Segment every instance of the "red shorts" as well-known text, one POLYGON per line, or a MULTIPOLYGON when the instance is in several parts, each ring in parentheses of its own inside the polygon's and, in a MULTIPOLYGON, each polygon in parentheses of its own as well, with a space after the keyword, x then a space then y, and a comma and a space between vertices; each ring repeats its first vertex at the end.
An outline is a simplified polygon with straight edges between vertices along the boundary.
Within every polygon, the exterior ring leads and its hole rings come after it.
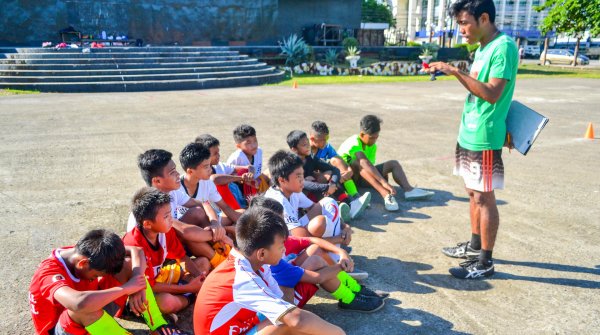
POLYGON ((294 303, 297 307, 301 308, 315 295, 319 288, 316 285, 302 282, 300 282, 295 286, 294 291, 294 303))

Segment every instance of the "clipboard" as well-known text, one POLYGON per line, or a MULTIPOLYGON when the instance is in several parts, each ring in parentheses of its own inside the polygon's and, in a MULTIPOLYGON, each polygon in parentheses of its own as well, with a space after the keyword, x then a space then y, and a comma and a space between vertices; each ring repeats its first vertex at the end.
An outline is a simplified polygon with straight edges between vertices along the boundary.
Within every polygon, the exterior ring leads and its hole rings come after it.
POLYGON ((506 120, 507 135, 515 149, 525 156, 544 127, 549 122, 549 118, 545 117, 519 102, 515 100, 513 100, 509 109, 506 120))

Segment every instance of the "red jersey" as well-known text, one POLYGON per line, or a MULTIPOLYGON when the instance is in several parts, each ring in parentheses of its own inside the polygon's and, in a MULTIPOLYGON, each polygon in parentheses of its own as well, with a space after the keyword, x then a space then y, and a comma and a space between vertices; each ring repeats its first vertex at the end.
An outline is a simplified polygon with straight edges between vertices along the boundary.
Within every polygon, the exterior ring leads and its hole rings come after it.
POLYGON ((284 245, 286 249, 285 253, 286 255, 293 254, 299 255, 301 253, 312 244, 309 238, 303 237, 298 237, 290 235, 286 240, 284 243, 284 245))
POLYGON ((233 335, 244 334, 260 323, 258 312, 276 325, 280 323, 280 318, 295 307, 282 299, 283 294, 272 276, 268 265, 261 267, 260 275, 254 272, 249 261, 234 248, 228 258, 209 274, 202 286, 195 304, 193 317, 195 334, 233 335))
POLYGON ((99 280, 81 280, 70 272, 65 262, 60 255, 60 251, 73 248, 72 246, 53 250, 51 255, 39 265, 32 279, 29 291, 29 296, 30 310, 32 317, 35 330, 37 334, 48 334, 56 325, 62 312, 66 309, 64 306, 54 299, 54 293, 60 288, 66 286, 78 291, 90 291, 99 289, 99 280))
POLYGON ((140 247, 143 249, 146 259, 147 265, 145 274, 151 286, 155 285, 155 279, 159 272, 163 264, 166 259, 181 259, 185 257, 186 253, 173 228, 166 233, 158 233, 158 244, 156 247, 152 245, 137 226, 123 237, 123 241, 126 246, 135 246, 140 247))

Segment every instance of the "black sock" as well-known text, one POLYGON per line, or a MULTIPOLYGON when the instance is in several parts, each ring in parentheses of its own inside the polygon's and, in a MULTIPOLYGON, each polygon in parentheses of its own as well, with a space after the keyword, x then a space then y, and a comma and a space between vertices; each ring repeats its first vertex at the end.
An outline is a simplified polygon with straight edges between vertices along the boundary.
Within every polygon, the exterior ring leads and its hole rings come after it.
POLYGON ((486 250, 482 249, 480 254, 479 257, 479 262, 483 264, 488 264, 492 259, 492 250, 486 250))
POLYGON ((480 250, 481 248, 481 239, 480 235, 474 234, 472 232, 472 235, 470 243, 470 247, 475 250, 480 250))

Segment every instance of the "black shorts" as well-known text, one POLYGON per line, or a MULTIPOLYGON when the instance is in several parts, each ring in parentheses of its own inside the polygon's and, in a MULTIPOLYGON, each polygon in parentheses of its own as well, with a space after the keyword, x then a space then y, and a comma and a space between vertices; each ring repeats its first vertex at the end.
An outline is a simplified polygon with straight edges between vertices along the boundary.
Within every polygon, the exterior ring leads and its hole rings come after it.
MULTIPOLYGON (((359 175, 357 175, 357 177, 355 180, 355 181, 359 187, 371 187, 371 185, 364 179, 359 175)), ((381 175, 385 177, 383 174, 384 168, 383 170, 384 164, 382 163, 374 166, 381 175)))

